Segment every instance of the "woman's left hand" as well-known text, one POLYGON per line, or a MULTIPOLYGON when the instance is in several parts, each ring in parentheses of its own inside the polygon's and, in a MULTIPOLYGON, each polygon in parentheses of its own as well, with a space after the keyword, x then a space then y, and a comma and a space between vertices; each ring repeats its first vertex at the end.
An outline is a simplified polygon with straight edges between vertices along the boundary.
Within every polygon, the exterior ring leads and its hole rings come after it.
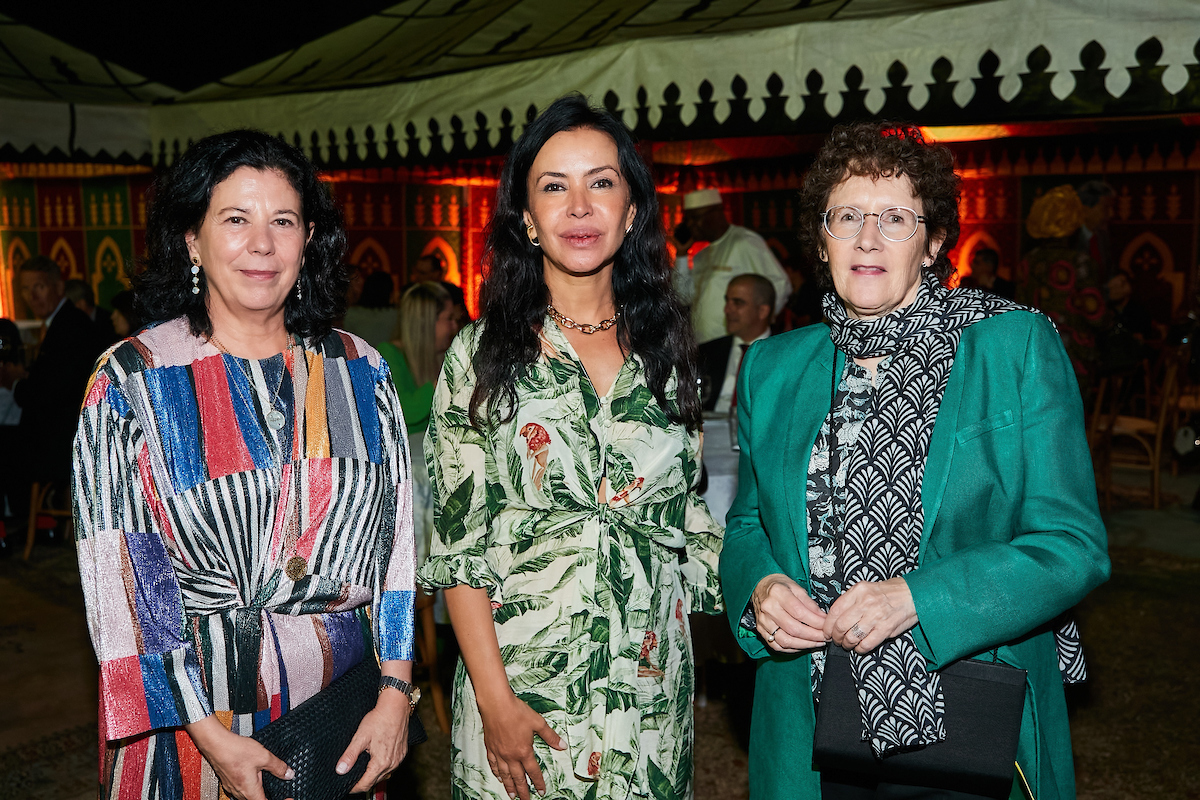
POLYGON ((897 636, 915 626, 918 618, 910 590, 901 576, 883 582, 861 581, 842 594, 829 609, 824 626, 824 635, 836 644, 847 650, 853 649, 861 654, 869 653, 887 639, 897 636))
POLYGON ((386 690, 381 692, 375 708, 363 718, 350 744, 340 759, 337 768, 338 774, 346 774, 364 750, 370 754, 370 760, 363 776, 351 790, 351 794, 369 791, 376 783, 387 779, 404 758, 408 749, 408 727, 411 705, 407 695, 395 690, 386 690))

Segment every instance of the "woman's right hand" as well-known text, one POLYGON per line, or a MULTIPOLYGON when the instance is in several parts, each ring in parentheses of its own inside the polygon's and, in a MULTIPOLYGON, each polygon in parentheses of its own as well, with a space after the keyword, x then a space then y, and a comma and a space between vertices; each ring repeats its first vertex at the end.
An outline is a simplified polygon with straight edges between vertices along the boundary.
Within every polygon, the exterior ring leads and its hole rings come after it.
POLYGON ((826 615, 800 585, 784 574, 772 574, 761 579, 752 596, 752 602, 755 613, 757 631, 769 648, 782 653, 792 653, 824 647, 827 641, 823 631, 826 615))
POLYGON ((533 751, 533 735, 538 735, 551 747, 557 750, 565 750, 566 746, 562 739, 549 725, 543 717, 510 692, 497 703, 479 703, 484 732, 484 741, 489 765, 494 775, 502 781, 509 796, 529 800, 529 788, 530 782, 539 794, 546 794, 545 782, 533 751))
POLYGON ((186 729, 201 753, 213 768, 225 793, 236 800, 266 800, 262 784, 261 771, 266 771, 283 780, 292 780, 295 776, 293 770, 256 740, 233 733, 227 729, 212 715, 198 722, 187 725, 186 729))

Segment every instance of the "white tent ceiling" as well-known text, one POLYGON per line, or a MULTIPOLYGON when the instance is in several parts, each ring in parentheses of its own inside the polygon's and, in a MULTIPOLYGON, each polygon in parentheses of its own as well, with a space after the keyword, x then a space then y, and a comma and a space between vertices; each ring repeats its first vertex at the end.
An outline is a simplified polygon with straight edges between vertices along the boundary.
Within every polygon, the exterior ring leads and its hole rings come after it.
POLYGON ((953 101, 965 107, 975 94, 981 57, 990 50, 999 60, 1000 96, 1008 101, 1021 91, 1030 53, 1041 45, 1049 56, 1050 90, 1060 100, 1075 91, 1084 47, 1095 41, 1103 48, 1103 88, 1116 99, 1128 91, 1139 45, 1154 37, 1161 45, 1161 84, 1171 94, 1188 85, 1200 31, 1200 3, 1195 0, 991 0, 971 3, 937 0, 671 0, 563 2, 558 0, 410 0, 226 77, 182 93, 0 17, 0 145, 94 156, 100 151, 140 158, 217 130, 249 125, 303 140, 334 130, 344 151, 347 129, 362 149, 369 127, 379 143, 390 124, 400 157, 410 157, 405 129, 412 124, 422 152, 429 151, 431 119, 449 151, 456 119, 471 148, 479 126, 495 145, 506 109, 518 133, 527 108, 576 89, 599 100, 611 91, 633 126, 639 89, 646 93, 650 127, 657 125, 664 91, 675 84, 685 126, 696 115, 702 84, 709 82, 718 122, 731 113, 735 79, 744 79, 751 118, 763 115, 770 76, 779 76, 788 116, 796 119, 812 91, 811 73, 822 75, 825 112, 836 118, 846 90, 866 89, 865 108, 874 113, 884 106, 889 69, 898 61, 907 69, 908 103, 916 110, 925 104, 934 63, 945 58, 952 67, 953 101))

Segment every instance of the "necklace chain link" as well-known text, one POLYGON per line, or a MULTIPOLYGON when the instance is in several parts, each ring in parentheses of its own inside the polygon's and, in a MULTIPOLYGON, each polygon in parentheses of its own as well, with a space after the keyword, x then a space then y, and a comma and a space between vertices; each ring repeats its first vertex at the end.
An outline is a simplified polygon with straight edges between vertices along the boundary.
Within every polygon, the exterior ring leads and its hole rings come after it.
MULTIPOLYGON (((268 416, 268 425, 274 430, 281 427, 285 418, 275 408, 275 404, 278 400, 287 371, 286 356, 281 369, 280 379, 273 395, 266 406, 266 412, 268 416)), ((215 335, 210 335, 208 339, 221 353, 238 360, 240 369, 247 378, 249 385, 258 393, 257 387, 251 373, 239 359, 231 354, 215 335)), ((288 350, 292 345, 289 335, 288 350)), ((267 399, 264 395, 260 394, 260 399, 267 399)))
MULTIPOLYGON (((308 574, 308 561, 296 552, 301 530, 301 502, 299 481, 299 463, 293 463, 288 497, 281 497, 280 509, 290 505, 291 512, 283 511, 285 515, 285 538, 279 555, 292 554, 284 563, 283 571, 291 581, 300 581, 308 574)), ((283 427, 286 417, 273 406, 278 399, 287 371, 287 364, 285 355, 279 383, 268 408, 267 423, 273 432, 283 427)), ((282 443, 271 437, 281 447, 273 470, 279 491, 283 492, 283 465, 286 455, 282 450, 282 443)), ((213 334, 207 339, 222 353, 236 359, 213 334)), ((258 394, 252 375, 238 360, 241 370, 258 394)), ((296 345, 289 335, 288 350, 296 345)), ((245 394, 239 389, 239 393, 245 400, 245 394)))
POLYGON ((609 330, 616 324, 621 312, 617 310, 612 317, 595 324, 579 323, 565 316, 551 305, 547 305, 547 313, 561 326, 575 330, 588 335, 609 330))

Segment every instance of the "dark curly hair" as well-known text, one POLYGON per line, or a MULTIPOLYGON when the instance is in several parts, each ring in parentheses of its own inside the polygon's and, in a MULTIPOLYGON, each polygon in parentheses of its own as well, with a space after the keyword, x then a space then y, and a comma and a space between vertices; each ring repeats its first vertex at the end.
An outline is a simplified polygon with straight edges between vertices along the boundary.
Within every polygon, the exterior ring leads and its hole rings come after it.
POLYGON ((829 263, 819 255, 824 251, 825 234, 821 214, 826 210, 830 193, 843 181, 854 175, 874 178, 907 176, 914 194, 922 202, 926 242, 944 232, 945 238, 929 269, 944 284, 955 271, 948 257, 959 237, 958 201, 961 179, 955 174, 953 154, 946 146, 927 143, 918 127, 909 124, 885 121, 862 121, 835 127, 807 173, 801 193, 799 235, 803 248, 813 259, 818 285, 827 290, 833 287, 829 263))
POLYGON ((148 321, 163 321, 186 315, 192 335, 207 336, 213 334, 207 306, 208 286, 201 272, 200 294, 192 294, 191 265, 184 234, 198 232, 207 212, 215 187, 242 167, 282 173, 301 198, 302 225, 314 227, 305 249, 303 266, 297 280, 302 296, 290 291, 285 304, 285 325, 289 331, 311 340, 323 338, 343 311, 348 280, 342 260, 347 242, 340 212, 327 188, 319 181, 315 167, 296 147, 261 131, 235 130, 209 136, 191 145, 173 167, 157 179, 152 192, 147 228, 146 255, 132 281, 139 306, 148 321))
POLYGON ((625 126, 608 112, 591 106, 582 95, 572 94, 555 101, 527 128, 512 149, 502 170, 493 217, 489 222, 484 259, 486 276, 481 290, 483 329, 474 363, 477 381, 469 406, 472 423, 482 429, 485 415, 508 421, 517 409, 516 381, 540 355, 539 335, 549 299, 543 273, 542 252, 528 240, 523 215, 528 206, 528 176, 538 152, 555 133, 590 128, 607 134, 617 146, 619 170, 628 184, 637 215, 616 256, 612 273, 614 301, 622 311, 617 324, 618 341, 625 351, 637 354, 644 364, 648 386, 668 418, 693 430, 701 424, 701 408, 697 388, 696 346, 686 311, 671 287, 671 268, 652 175, 625 126), (669 402, 665 389, 672 374, 676 376, 675 402, 669 402))

